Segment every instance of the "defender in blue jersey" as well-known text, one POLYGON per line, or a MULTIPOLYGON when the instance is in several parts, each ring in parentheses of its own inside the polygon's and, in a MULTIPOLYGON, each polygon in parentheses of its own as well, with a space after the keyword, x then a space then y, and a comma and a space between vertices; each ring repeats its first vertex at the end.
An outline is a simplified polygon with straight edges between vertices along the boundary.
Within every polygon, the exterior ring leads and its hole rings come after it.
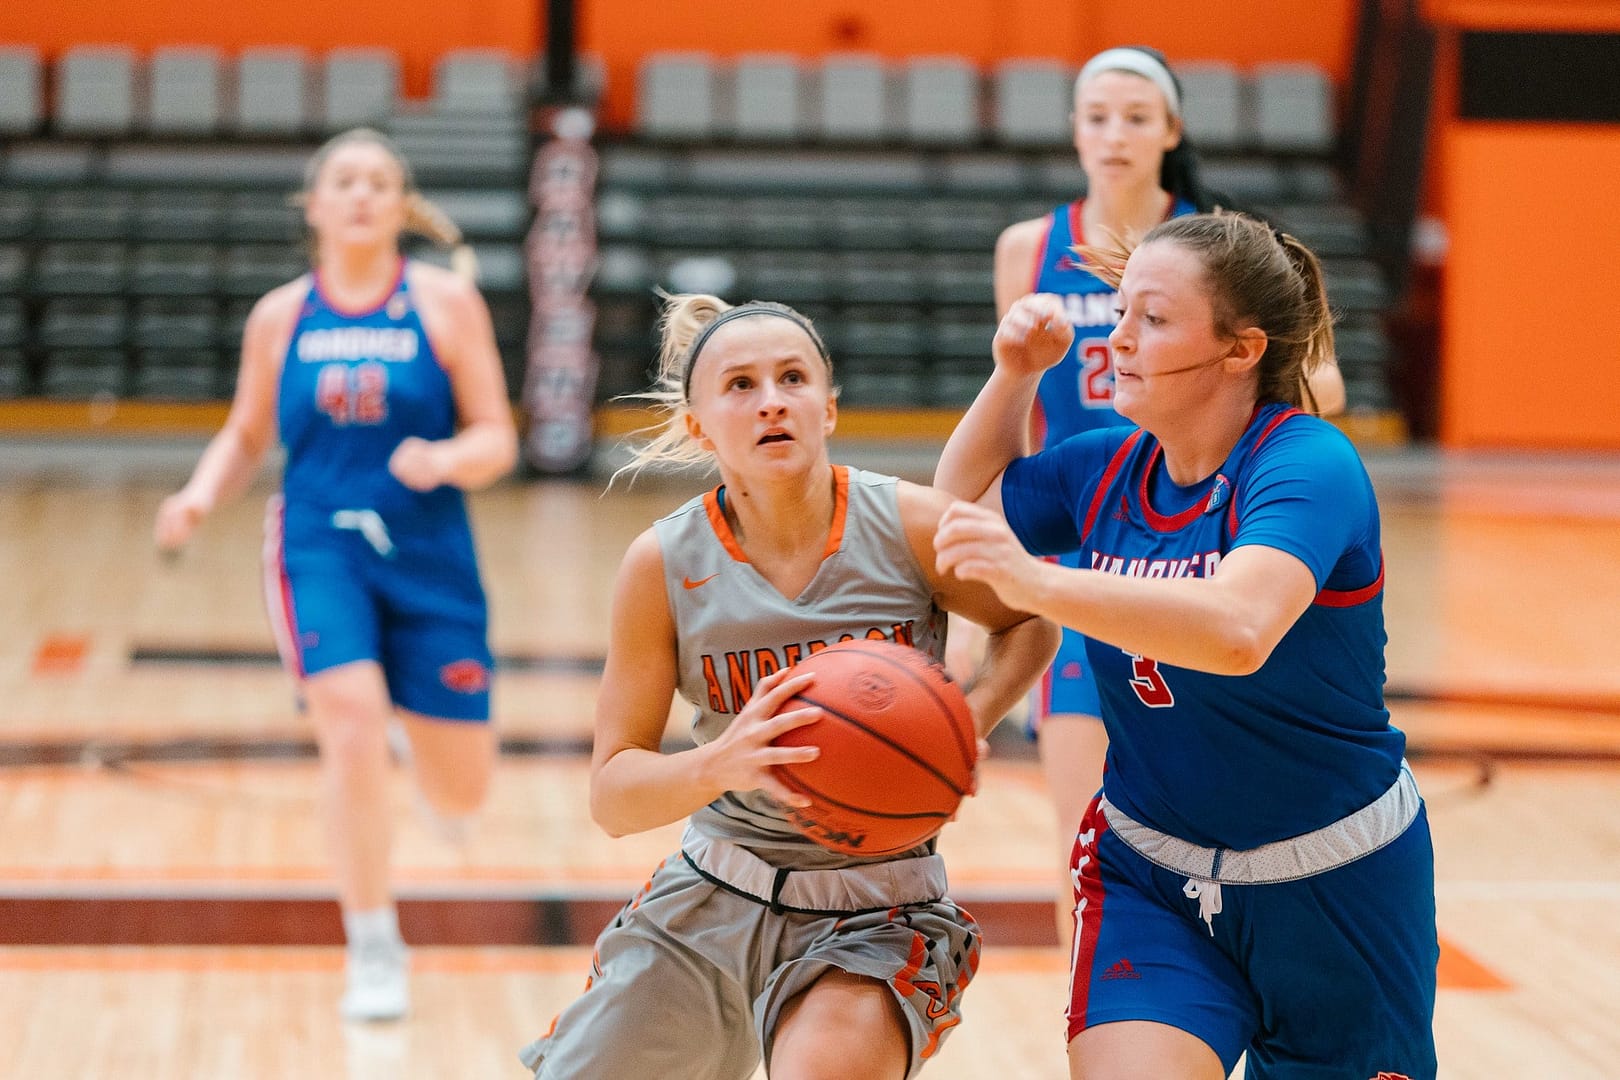
MULTIPOLYGON (((1077 432, 1130 423, 1113 408, 1113 366, 1107 338, 1116 323, 1114 287, 1094 274, 1078 250, 1088 244, 1108 245, 1113 238, 1142 235, 1165 219, 1211 208, 1215 197, 1200 182, 1196 156, 1182 126, 1182 88, 1160 53, 1146 48, 1114 48, 1098 54, 1085 64, 1073 88, 1073 140, 1086 181, 1086 194, 1040 218, 1015 223, 1002 232, 996 245, 994 281, 998 317, 1030 291, 1061 296, 1076 337, 1063 358, 1043 375, 1031 420, 1034 443, 1051 447, 1077 432)), ((1073 781, 1078 773, 1100 781, 1106 745, 1097 690, 1081 635, 1066 628, 1061 649, 1045 679, 1030 696, 1028 731, 1035 738, 1059 827, 1057 926, 1064 942, 1073 926, 1067 871, 1069 851, 1091 792, 1073 781)), ((969 627, 952 628, 953 668, 966 673, 974 636, 969 627)), ((1072 552, 1053 557, 1072 566, 1072 552)))
POLYGON ((1247 1051, 1247 1076, 1261 1080, 1432 1078, 1436 1071, 1432 1027, 1437 957, 1431 845, 1422 803, 1383 701, 1382 561, 1376 498, 1355 450, 1337 430, 1300 410, 1309 373, 1332 352, 1331 322, 1315 257, 1298 242, 1240 214, 1183 217, 1153 229, 1122 269, 1120 322, 1110 339, 1116 366, 1116 408, 1140 427, 1084 433, 1029 458, 1014 425, 1071 337, 1058 297, 1036 295, 1017 302, 997 331, 995 373, 947 445, 937 483, 984 505, 953 507, 935 538, 942 568, 991 584, 1009 605, 1038 612, 1086 633, 1110 744, 1102 791, 1089 808, 1072 854, 1076 923, 1068 1029, 1072 1072, 1086 1078, 1146 1075, 1220 1080, 1247 1051), (1081 568, 1058 567, 1035 556, 1078 549, 1081 568))
POLYGON ((314 272, 273 291, 256 304, 245 327, 241 372, 230 416, 201 459, 189 483, 160 508, 155 539, 166 549, 179 548, 210 509, 247 486, 275 435, 287 449, 282 494, 272 499, 266 521, 266 603, 284 663, 296 678, 320 745, 326 823, 335 857, 349 953, 342 1013, 353 1020, 391 1019, 408 1006, 406 959, 388 883, 387 726, 396 715, 409 738, 414 772, 435 822, 453 829, 482 802, 493 768, 496 742, 488 725, 491 664, 485 603, 462 491, 488 485, 515 462, 516 440, 488 311, 463 276, 402 259, 398 239, 407 227, 449 244, 460 242, 453 225, 415 191, 404 162, 382 135, 359 129, 334 138, 310 161, 305 196, 315 255, 314 272))

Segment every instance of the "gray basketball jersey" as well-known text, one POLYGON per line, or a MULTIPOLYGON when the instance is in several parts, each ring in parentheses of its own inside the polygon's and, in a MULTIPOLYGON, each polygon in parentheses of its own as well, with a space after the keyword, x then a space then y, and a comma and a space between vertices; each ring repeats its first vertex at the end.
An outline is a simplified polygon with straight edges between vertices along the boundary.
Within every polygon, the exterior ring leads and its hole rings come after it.
MULTIPOLYGON (((858 638, 881 638, 913 646, 938 659, 944 654, 945 618, 907 540, 900 517, 895 478, 835 465, 835 510, 823 560, 814 578, 798 597, 785 597, 750 564, 722 513, 723 487, 695 498, 654 525, 665 566, 665 585, 677 632, 679 691, 694 707, 693 736, 700 745, 717 737, 747 702, 757 680, 833 643, 858 638)), ((793 827, 777 801, 755 791, 727 793, 692 816, 692 826, 711 836, 737 841, 779 866, 822 869, 865 861, 823 849, 793 827)))

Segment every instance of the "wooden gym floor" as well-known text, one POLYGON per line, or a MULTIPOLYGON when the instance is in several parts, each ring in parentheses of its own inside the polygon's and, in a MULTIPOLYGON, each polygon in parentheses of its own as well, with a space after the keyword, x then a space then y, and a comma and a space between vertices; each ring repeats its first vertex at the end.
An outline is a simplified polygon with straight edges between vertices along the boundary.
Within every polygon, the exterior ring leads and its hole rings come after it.
MULTIPOLYGON (((0 618, 10 633, 0 656, 0 1047, 0 1076, 205 1078, 523 1076, 514 1054, 582 985, 591 935, 675 842, 678 827, 611 841, 588 822, 585 795, 591 704, 604 645, 607 586, 629 538, 702 485, 701 479, 661 479, 603 495, 601 482, 508 483, 473 500, 499 655, 496 712, 504 750, 490 806, 469 844, 447 847, 415 818, 404 776, 396 783, 398 877, 406 935, 415 942, 413 1017, 403 1024, 346 1028, 335 1015, 342 957, 315 813, 313 743, 273 657, 258 588, 259 519, 269 480, 207 524, 182 560, 161 562, 148 541, 153 511, 194 462, 198 445, 32 439, 0 442, 0 618)), ((1437 846, 1443 964, 1436 1026, 1445 1078, 1611 1077, 1620 1072, 1620 927, 1620 515, 1620 458, 1439 455, 1379 449, 1367 455, 1382 501, 1388 570, 1389 698, 1429 802, 1437 846)), ((942 837, 957 896, 980 915, 990 939, 964 1022, 926 1074, 935 1079, 1065 1077, 1060 1018, 1066 977, 1047 906, 1055 836, 1029 747, 1010 726, 997 733, 980 792, 942 837)), ((850 443, 839 459, 925 478, 932 465, 929 447, 850 443)))

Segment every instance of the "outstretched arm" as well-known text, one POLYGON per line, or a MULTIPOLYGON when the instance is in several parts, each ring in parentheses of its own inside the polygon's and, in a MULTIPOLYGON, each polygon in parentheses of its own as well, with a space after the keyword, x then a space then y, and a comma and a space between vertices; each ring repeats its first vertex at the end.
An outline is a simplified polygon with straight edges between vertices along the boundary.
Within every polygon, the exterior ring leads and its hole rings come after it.
POLYGON ((936 600, 942 608, 984 627, 989 633, 984 658, 979 670, 966 680, 965 692, 980 736, 986 736, 1043 674, 1057 652, 1062 632, 1055 623, 1009 606, 985 583, 966 580, 939 570, 934 550, 934 534, 946 510, 955 501, 939 490, 901 482, 898 493, 902 516, 911 546, 935 590, 936 600))
POLYGON ((1240 546, 1225 556, 1211 578, 1149 579, 1060 566, 1027 554, 998 512, 958 502, 945 512, 935 539, 939 571, 990 585, 1007 605, 1037 613, 1125 651, 1172 665, 1224 675, 1245 675, 1257 670, 1315 597, 1318 587, 1311 571, 1299 558, 1278 549, 1257 545, 1240 546))
POLYGON ((274 438, 275 414, 281 362, 299 302, 307 285, 302 279, 268 293, 252 308, 244 328, 239 375, 231 409, 221 430, 210 440, 186 485, 161 503, 154 526, 154 540, 160 549, 174 552, 185 544, 201 521, 218 506, 240 495, 249 486, 274 438))
POLYGON ((1028 422, 1043 371, 1060 361, 1073 340, 1073 329, 1057 296, 1033 293, 1014 302, 1000 322, 992 347, 996 365, 993 373, 948 440, 935 473, 934 486, 954 496, 999 507, 999 477, 1009 463, 1029 453, 1028 422))

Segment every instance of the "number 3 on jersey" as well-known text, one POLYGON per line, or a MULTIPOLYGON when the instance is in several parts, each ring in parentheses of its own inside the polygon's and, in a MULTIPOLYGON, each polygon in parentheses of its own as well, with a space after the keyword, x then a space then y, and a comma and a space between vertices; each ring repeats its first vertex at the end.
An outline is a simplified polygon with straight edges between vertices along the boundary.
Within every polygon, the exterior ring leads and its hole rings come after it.
POLYGON ((1111 353, 1106 338, 1091 338, 1080 341, 1076 354, 1080 364, 1079 381, 1080 401, 1085 408, 1110 408, 1113 399, 1114 383, 1111 353))
POLYGON ((330 363, 323 366, 317 376, 315 392, 317 409, 339 426, 354 424, 373 425, 382 423, 387 417, 388 372, 384 365, 375 361, 367 361, 353 366, 342 363, 330 363))
POLYGON ((1165 681, 1157 666, 1157 661, 1137 654, 1127 653, 1132 661, 1133 678, 1129 682, 1136 695, 1143 704, 1150 708, 1164 708, 1173 706, 1175 701, 1173 692, 1165 681))

